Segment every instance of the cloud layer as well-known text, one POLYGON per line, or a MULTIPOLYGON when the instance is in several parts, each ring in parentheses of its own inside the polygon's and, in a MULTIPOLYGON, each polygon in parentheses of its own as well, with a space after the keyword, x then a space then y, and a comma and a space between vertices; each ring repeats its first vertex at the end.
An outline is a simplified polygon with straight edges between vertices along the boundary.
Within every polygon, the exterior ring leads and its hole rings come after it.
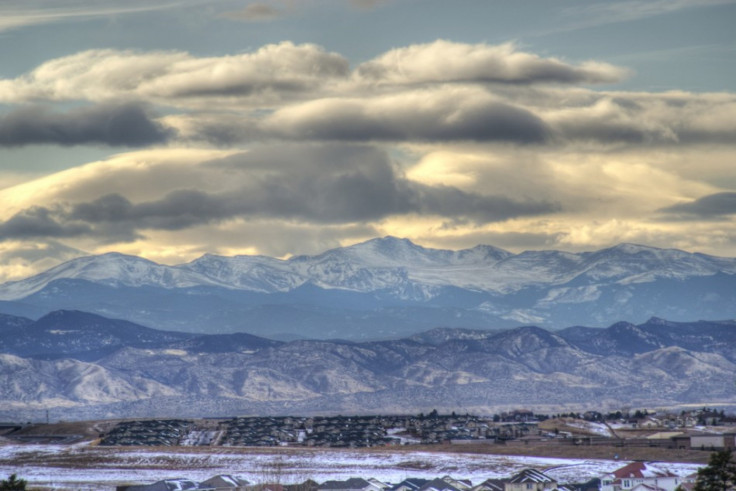
MULTIPOLYGON (((382 234, 406 236, 426 245, 469 247, 481 241, 507 247, 589 249, 626 241, 720 253, 736 246, 733 159, 736 142, 736 95, 732 93, 630 92, 599 87, 630 75, 626 69, 597 61, 572 62, 525 52, 513 44, 468 44, 440 40, 392 49, 353 67, 345 56, 314 44, 275 43, 241 54, 203 57, 180 51, 90 50, 46 61, 23 75, 0 80, 0 144, 9 153, 37 145, 134 147, 139 148, 0 190, 0 250, 10 262, 10 245, 20 251, 37 251, 27 244, 48 244, 49 255, 117 250, 171 262, 185 261, 205 252, 285 254, 309 253, 382 234)), ((265 21, 272 14, 265 3, 252 3, 239 15, 265 21)), ((28 271, 32 263, 25 262, 16 271, 28 271)))
POLYGON ((566 84, 585 84, 612 83, 620 81, 627 75, 627 71, 609 64, 591 61, 578 65, 567 63, 555 58, 543 58, 533 54, 519 51, 513 43, 498 45, 456 43, 442 40, 395 49, 357 67, 356 74, 358 78, 377 84, 415 84, 459 82, 529 84, 543 83, 566 84))
POLYGON ((154 120, 140 104, 103 104, 98 106, 78 108, 62 112, 57 112, 42 106, 20 107, 0 117, 0 146, 19 146, 35 144, 80 145, 84 144, 135 147, 163 143, 173 136, 173 132, 154 120))
POLYGON ((142 53, 130 51, 91 50, 46 62, 25 76, 14 79, 0 80, 0 101, 8 103, 45 100, 56 101, 131 99, 147 100, 185 106, 200 98, 225 98, 254 99, 260 105, 302 92, 315 90, 326 81, 347 76, 349 63, 341 56, 311 44, 295 45, 289 42, 265 46, 254 52, 230 56, 207 58, 196 58, 184 52, 154 52, 142 53))
MULTIPOLYGON (((373 147, 346 145, 284 145, 264 147, 218 159, 199 162, 191 171, 192 183, 198 182, 209 190, 168 188, 161 182, 160 193, 150 193, 148 197, 134 203, 118 191, 90 199, 70 199, 63 196, 81 196, 98 186, 104 190, 104 180, 126 179, 125 175, 134 172, 141 156, 132 154, 126 165, 98 171, 77 189, 66 187, 63 195, 47 190, 43 199, 55 205, 23 207, 0 225, 0 239, 11 240, 45 237, 95 237, 99 240, 135 241, 151 230, 174 231, 236 219, 250 218, 341 225, 378 221, 394 216, 425 215, 484 223, 506 220, 513 217, 555 213, 560 205, 542 200, 523 200, 501 195, 491 195, 465 191, 451 186, 437 185, 431 186, 407 179, 398 172, 384 152, 373 147), (216 182, 230 180, 230 189, 222 191, 216 182)), ((153 176, 155 171, 137 176, 141 179, 153 176)))

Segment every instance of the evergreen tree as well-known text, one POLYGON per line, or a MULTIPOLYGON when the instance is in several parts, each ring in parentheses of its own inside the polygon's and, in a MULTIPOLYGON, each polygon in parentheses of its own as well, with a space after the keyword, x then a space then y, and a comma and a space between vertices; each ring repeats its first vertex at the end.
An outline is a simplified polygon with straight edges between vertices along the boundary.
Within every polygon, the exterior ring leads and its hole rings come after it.
POLYGON ((729 449, 712 453, 708 465, 698 470, 694 491, 724 491, 736 489, 736 463, 732 461, 732 451, 729 449))
POLYGON ((22 479, 17 479, 16 474, 12 474, 8 479, 0 481, 0 491, 26 491, 26 481, 22 479))

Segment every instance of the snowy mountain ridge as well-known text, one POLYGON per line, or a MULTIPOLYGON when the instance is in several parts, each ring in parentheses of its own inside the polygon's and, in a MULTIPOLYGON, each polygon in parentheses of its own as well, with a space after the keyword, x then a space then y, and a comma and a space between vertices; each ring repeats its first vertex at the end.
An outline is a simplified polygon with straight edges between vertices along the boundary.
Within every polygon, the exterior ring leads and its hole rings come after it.
POLYGON ((188 263, 168 267, 139 257, 112 253, 75 259, 29 278, 0 285, 0 312, 34 319, 59 309, 81 310, 166 329, 193 332, 249 332, 265 336, 359 339, 392 338, 438 327, 481 329, 514 327, 526 323, 555 329, 578 324, 605 326, 622 319, 639 323, 653 316, 682 321, 705 319, 730 319, 736 317, 736 259, 624 243, 594 252, 528 251, 516 254, 487 245, 456 251, 421 247, 406 239, 387 237, 329 250, 316 256, 296 256, 286 260, 263 256, 221 256, 208 254, 188 263))
POLYGON ((516 254, 490 246, 481 245, 458 251, 424 248, 404 239, 385 237, 342 248, 333 249, 315 256, 298 256, 285 260, 262 256, 236 256, 230 257, 207 254, 189 263, 172 266, 162 265, 140 257, 111 253, 74 259, 29 278, 0 285, 0 300, 16 300, 37 292, 57 279, 78 279, 115 286, 153 286, 165 288, 187 288, 197 286, 212 286, 268 293, 289 291, 307 283, 330 289, 341 289, 364 292, 402 287, 409 283, 433 286, 453 286, 468 289, 503 293, 512 292, 533 285, 560 285, 576 279, 585 284, 616 282, 620 284, 650 282, 658 278, 681 278, 712 275, 721 272, 736 275, 736 259, 717 257, 671 249, 662 249, 630 244, 623 244, 594 252, 572 253, 557 251, 528 251, 516 254))

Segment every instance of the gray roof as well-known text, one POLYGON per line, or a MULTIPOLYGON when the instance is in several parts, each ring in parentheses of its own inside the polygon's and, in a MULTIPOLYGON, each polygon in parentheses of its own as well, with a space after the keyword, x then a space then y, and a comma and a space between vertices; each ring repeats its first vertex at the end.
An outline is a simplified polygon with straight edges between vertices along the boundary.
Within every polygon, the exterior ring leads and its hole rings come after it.
POLYGON ((318 489, 323 490, 355 489, 363 489, 372 485, 367 480, 360 478, 351 478, 344 481, 338 481, 334 480, 330 481, 326 481, 320 485, 318 489))
POLYGON ((557 482, 542 472, 535 469, 525 469, 511 478, 508 482, 511 483, 519 483, 534 482, 538 483, 551 482, 557 482))

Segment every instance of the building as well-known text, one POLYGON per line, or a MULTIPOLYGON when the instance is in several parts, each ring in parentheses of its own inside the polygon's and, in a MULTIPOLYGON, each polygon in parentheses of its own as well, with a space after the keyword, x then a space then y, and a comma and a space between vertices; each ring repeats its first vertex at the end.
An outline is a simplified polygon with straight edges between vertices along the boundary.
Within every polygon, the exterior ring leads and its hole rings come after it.
POLYGON ((524 470, 510 478, 505 484, 505 491, 534 491, 553 490, 558 488, 557 482, 542 472, 535 469, 524 469, 524 470))
POLYGON ((653 491, 674 491, 681 484, 683 480, 673 473, 658 468, 654 465, 643 462, 633 462, 611 473, 605 474, 601 479, 601 491, 644 491, 648 490, 653 491))

